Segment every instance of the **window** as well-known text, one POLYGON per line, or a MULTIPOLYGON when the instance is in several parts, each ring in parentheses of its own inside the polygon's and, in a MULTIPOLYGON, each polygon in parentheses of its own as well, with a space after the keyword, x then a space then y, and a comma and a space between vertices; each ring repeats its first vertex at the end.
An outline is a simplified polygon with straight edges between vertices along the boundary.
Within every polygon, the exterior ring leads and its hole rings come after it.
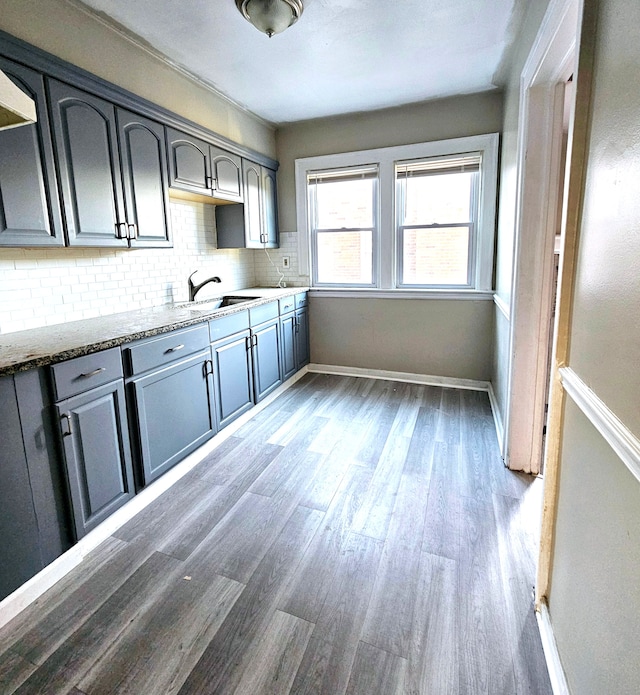
POLYGON ((296 202, 298 219, 300 272, 309 275, 312 286, 332 291, 387 293, 392 296, 408 293, 451 293, 455 296, 491 291, 492 283, 497 177, 498 134, 492 134, 437 142, 315 157, 296 160, 296 202))
POLYGON ((314 260, 313 269, 313 286, 323 285, 346 286, 375 286, 374 248, 377 235, 377 167, 368 167, 343 170, 317 171, 308 173, 309 221, 314 260))
POLYGON ((475 246, 479 175, 481 158, 479 154, 396 163, 396 177, 396 207, 398 214, 397 233, 398 253, 398 287, 474 287, 474 268, 472 262, 475 246))

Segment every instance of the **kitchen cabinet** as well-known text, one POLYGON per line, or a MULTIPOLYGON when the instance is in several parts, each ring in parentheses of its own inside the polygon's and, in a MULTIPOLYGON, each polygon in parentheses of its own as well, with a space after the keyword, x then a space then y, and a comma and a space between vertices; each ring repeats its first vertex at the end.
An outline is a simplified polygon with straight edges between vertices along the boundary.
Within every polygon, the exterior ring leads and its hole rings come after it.
POLYGON ((167 127, 167 138, 169 154, 170 186, 177 189, 208 196, 227 201, 240 202, 244 199, 242 183, 241 160, 239 156, 212 145, 200 139, 167 127))
POLYGON ((170 246, 166 156, 162 126, 116 107, 110 102, 55 80, 49 80, 51 118, 53 123, 55 154, 57 158, 68 242, 69 246, 129 247, 130 246, 170 246))
POLYGON ((36 104, 38 122, 0 131, 0 246, 63 246, 65 242, 58 196, 57 184, 43 79, 39 73, 0 57, 0 67, 22 90, 33 98, 36 104))
POLYGON ((287 379, 308 363, 310 358, 307 297, 307 293, 300 293, 294 296, 280 300, 281 361, 282 365, 282 376, 283 380, 287 379))
POLYGON ((0 446, 0 601, 34 575, 42 568, 36 514, 33 502, 25 453, 22 438, 19 412, 13 376, 0 377, 0 428, 2 432, 2 446, 0 446))
POLYGON ((128 376, 127 385, 131 409, 140 487, 149 484, 214 435, 217 431, 215 414, 212 404, 213 389, 208 330, 205 323, 190 328, 135 342, 122 349, 128 376))
POLYGON ((256 404, 282 383, 280 363, 280 335, 278 302, 276 301, 250 309, 249 315, 251 330, 251 346, 254 389, 254 399, 256 404))
POLYGON ((218 248, 277 248, 279 243, 277 217, 276 174, 273 170, 245 159, 242 159, 242 170, 244 189, 244 204, 217 206, 216 211, 216 220, 218 248))
POLYGON ((80 539, 135 495, 124 386, 119 348, 114 348, 54 365, 52 371, 56 399, 55 408, 63 457, 67 475, 76 535, 80 539))

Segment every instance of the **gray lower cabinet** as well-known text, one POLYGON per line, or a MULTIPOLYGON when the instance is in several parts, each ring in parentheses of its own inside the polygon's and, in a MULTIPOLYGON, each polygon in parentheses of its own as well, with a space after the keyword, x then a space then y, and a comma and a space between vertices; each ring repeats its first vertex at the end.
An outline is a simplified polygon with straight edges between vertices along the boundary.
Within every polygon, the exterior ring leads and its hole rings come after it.
POLYGON ((120 379, 56 403, 56 412, 59 423, 63 454, 68 478, 76 536, 80 538, 132 498, 135 492, 131 454, 128 432, 124 382, 120 379))
POLYGON ((280 364, 280 334, 279 319, 276 318, 252 329, 252 360, 255 402, 257 403, 282 383, 280 364))
POLYGON ((30 486, 29 475, 21 432, 20 418, 13 376, 0 377, 0 429, 2 433, 2 444, 0 448, 0 601, 38 572, 43 566, 40 550, 37 519, 30 486))
POLYGON ((0 57, 0 69, 26 93, 35 100, 38 118, 38 123, 0 130, 0 246, 63 246, 65 242, 58 196, 52 143, 50 134, 43 79, 41 75, 27 68, 0 57))
POLYGON ((306 364, 310 362, 310 348, 309 333, 308 308, 296 310, 295 317, 295 334, 296 356, 296 371, 306 364))
POLYGON ((309 333, 307 297, 307 293, 305 292, 280 300, 281 359, 282 363, 283 380, 289 378, 310 361, 309 333))
POLYGON ((217 430, 215 414, 212 406, 213 382, 211 371, 208 328, 206 324, 176 331, 153 338, 140 340, 122 348, 128 377, 127 383, 139 487, 147 485, 171 468, 187 455, 215 435, 217 430))
POLYGON ((224 427, 251 408, 254 404, 253 395, 253 374, 251 358, 251 332, 247 329, 216 341, 211 344, 211 352, 213 369, 215 406, 220 428, 224 427))
POLYGON ((283 315, 280 319, 281 343, 281 354, 282 376, 283 380, 290 378, 297 370, 296 345, 296 317, 294 312, 283 315))

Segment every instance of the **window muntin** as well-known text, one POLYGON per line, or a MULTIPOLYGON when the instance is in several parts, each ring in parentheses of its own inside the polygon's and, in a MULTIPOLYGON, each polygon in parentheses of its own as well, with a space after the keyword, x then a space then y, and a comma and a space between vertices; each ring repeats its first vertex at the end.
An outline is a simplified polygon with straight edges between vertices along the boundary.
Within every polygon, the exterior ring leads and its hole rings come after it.
POLYGON ((347 286, 370 287, 375 286, 375 262, 377 238, 377 192, 378 170, 376 166, 309 172, 308 185, 311 237, 313 252, 313 284, 324 286, 347 286))
POLYGON ((479 175, 481 160, 480 153, 446 158, 433 158, 396 163, 396 208, 398 213, 397 232, 397 287, 440 288, 469 288, 474 286, 479 175))

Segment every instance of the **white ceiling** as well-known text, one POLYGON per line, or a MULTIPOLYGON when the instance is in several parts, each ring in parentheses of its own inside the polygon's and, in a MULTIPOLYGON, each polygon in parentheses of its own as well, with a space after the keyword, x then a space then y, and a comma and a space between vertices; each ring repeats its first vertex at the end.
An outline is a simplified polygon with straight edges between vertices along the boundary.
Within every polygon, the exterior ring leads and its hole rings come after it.
POLYGON ((513 31, 527 0, 304 0, 304 14, 294 26, 270 39, 260 33, 241 16, 232 0, 82 0, 83 4, 113 21, 172 61, 245 108, 274 124, 360 111, 371 110, 495 88, 495 74, 512 39, 513 31))

